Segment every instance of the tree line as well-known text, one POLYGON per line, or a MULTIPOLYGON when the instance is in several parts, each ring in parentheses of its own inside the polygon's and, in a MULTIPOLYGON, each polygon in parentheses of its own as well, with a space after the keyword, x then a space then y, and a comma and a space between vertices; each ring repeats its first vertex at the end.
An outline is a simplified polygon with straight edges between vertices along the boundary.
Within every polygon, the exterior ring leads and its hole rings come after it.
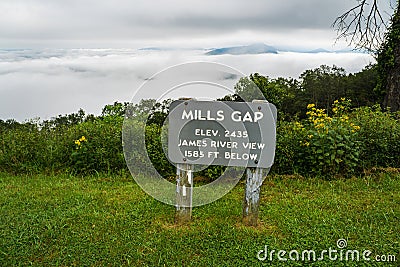
MULTIPOLYGON (((309 103, 314 103, 317 107, 326 109, 330 113, 334 100, 344 97, 352 100, 352 108, 379 104, 383 108, 385 96, 377 89, 378 81, 378 65, 370 64, 361 71, 356 73, 347 73, 343 67, 322 65, 317 68, 304 71, 298 79, 281 77, 273 78, 257 73, 252 74, 247 77, 242 77, 235 86, 235 94, 222 97, 219 101, 244 101, 244 99, 256 99, 260 91, 266 99, 277 107, 280 120, 304 119, 306 115, 306 108, 309 103)), ((87 121, 91 121, 108 116, 124 116, 127 111, 147 121, 148 124, 155 124, 162 125, 168 113, 172 98, 160 103, 153 99, 143 99, 140 103, 133 105, 127 102, 123 103, 116 102, 103 108, 101 115, 86 114, 82 109, 75 113, 57 116, 40 122, 31 120, 21 123, 11 119, 5 121, 0 119, 0 128, 30 127, 37 124, 42 128, 53 128, 74 125, 87 121)))

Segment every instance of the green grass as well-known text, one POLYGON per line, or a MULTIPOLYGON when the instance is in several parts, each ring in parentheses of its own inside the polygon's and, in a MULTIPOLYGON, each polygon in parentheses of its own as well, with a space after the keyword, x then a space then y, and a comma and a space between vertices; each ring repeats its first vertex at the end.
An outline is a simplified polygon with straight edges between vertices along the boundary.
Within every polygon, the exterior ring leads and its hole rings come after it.
POLYGON ((348 241, 347 249, 371 250, 374 254, 396 255, 397 262, 392 263, 331 261, 315 262, 310 266, 400 266, 400 175, 383 173, 363 178, 329 181, 286 176, 270 177, 264 182, 260 211, 260 222, 257 228, 244 226, 241 222, 243 183, 239 185, 219 201, 193 210, 193 221, 187 226, 174 226, 174 207, 158 202, 147 195, 130 178, 116 177, 72 177, 64 175, 56 176, 12 176, 2 173, 0 177, 0 266, 215 266, 301 266, 311 262, 279 262, 276 257, 273 263, 267 260, 262 262, 257 259, 257 252, 267 245, 269 249, 290 251, 312 249, 318 252, 328 248, 336 249, 336 242, 340 237, 348 241))

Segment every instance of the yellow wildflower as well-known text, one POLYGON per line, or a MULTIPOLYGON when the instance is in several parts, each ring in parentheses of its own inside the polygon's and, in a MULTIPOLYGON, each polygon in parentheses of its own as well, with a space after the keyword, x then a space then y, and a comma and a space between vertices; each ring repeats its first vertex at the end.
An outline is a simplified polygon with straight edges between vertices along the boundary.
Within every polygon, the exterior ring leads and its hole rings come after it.
POLYGON ((308 104, 307 109, 311 109, 311 108, 315 107, 315 104, 308 104))
POLYGON ((342 119, 339 119, 343 122, 347 122, 349 119, 350 118, 346 115, 340 118, 342 119))
POLYGON ((87 141, 86 140, 85 136, 83 136, 78 140, 81 142, 87 141))
POLYGON ((79 146, 81 145, 81 144, 80 140, 75 140, 75 144, 79 146))

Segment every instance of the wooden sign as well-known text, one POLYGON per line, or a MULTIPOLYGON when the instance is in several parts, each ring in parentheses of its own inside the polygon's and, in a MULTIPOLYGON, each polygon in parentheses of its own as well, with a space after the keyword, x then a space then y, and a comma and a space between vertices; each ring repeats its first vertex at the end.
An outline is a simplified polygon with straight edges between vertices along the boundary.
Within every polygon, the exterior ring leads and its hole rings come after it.
POLYGON ((169 119, 168 156, 171 162, 187 164, 216 165, 267 168, 271 167, 274 161, 276 140, 276 109, 273 104, 264 102, 255 103, 237 102, 179 100, 173 102, 170 107, 169 119))

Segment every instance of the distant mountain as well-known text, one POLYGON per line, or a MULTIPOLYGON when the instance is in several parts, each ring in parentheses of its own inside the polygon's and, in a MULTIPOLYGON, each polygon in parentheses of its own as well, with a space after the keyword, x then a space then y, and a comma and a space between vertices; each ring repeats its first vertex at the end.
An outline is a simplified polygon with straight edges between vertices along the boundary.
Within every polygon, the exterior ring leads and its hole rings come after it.
POLYGON ((142 51, 185 51, 202 50, 207 50, 202 48, 184 47, 144 47, 137 50, 142 51))
POLYGON ((233 55, 254 54, 261 54, 268 53, 277 54, 278 50, 274 47, 266 45, 262 43, 260 44, 254 44, 246 46, 240 46, 221 48, 214 49, 206 53, 206 55, 219 55, 228 54, 233 55))
POLYGON ((290 48, 284 47, 280 48, 278 48, 278 51, 281 52, 285 52, 302 53, 312 54, 321 53, 332 53, 335 51, 330 51, 322 48, 312 49, 314 50, 309 50, 302 48, 298 48, 292 47, 290 48))
POLYGON ((332 52, 325 49, 321 48, 320 48, 313 50, 305 52, 308 53, 330 53, 332 52))
MULTIPOLYGON (((351 48, 347 48, 339 50, 328 50, 323 48, 319 48, 311 50, 306 48, 288 47, 276 47, 267 45, 263 43, 256 43, 251 45, 237 46, 208 49, 204 48, 197 48, 179 47, 181 48, 173 47, 145 47, 137 49, 140 51, 155 51, 159 52, 166 51, 194 51, 194 50, 202 52, 204 51, 205 55, 229 55, 264 54, 275 54, 287 52, 300 53, 310 54, 327 53, 367 53, 366 51, 354 50, 351 48)), ((2 49, 0 53, 6 50, 2 49)))
POLYGON ((370 53, 366 50, 362 49, 358 50, 350 48, 344 48, 346 49, 336 50, 335 53, 357 53, 364 54, 368 54, 370 53))
POLYGON ((160 51, 165 50, 165 49, 157 47, 143 47, 145 48, 141 48, 138 50, 145 51, 160 51))

